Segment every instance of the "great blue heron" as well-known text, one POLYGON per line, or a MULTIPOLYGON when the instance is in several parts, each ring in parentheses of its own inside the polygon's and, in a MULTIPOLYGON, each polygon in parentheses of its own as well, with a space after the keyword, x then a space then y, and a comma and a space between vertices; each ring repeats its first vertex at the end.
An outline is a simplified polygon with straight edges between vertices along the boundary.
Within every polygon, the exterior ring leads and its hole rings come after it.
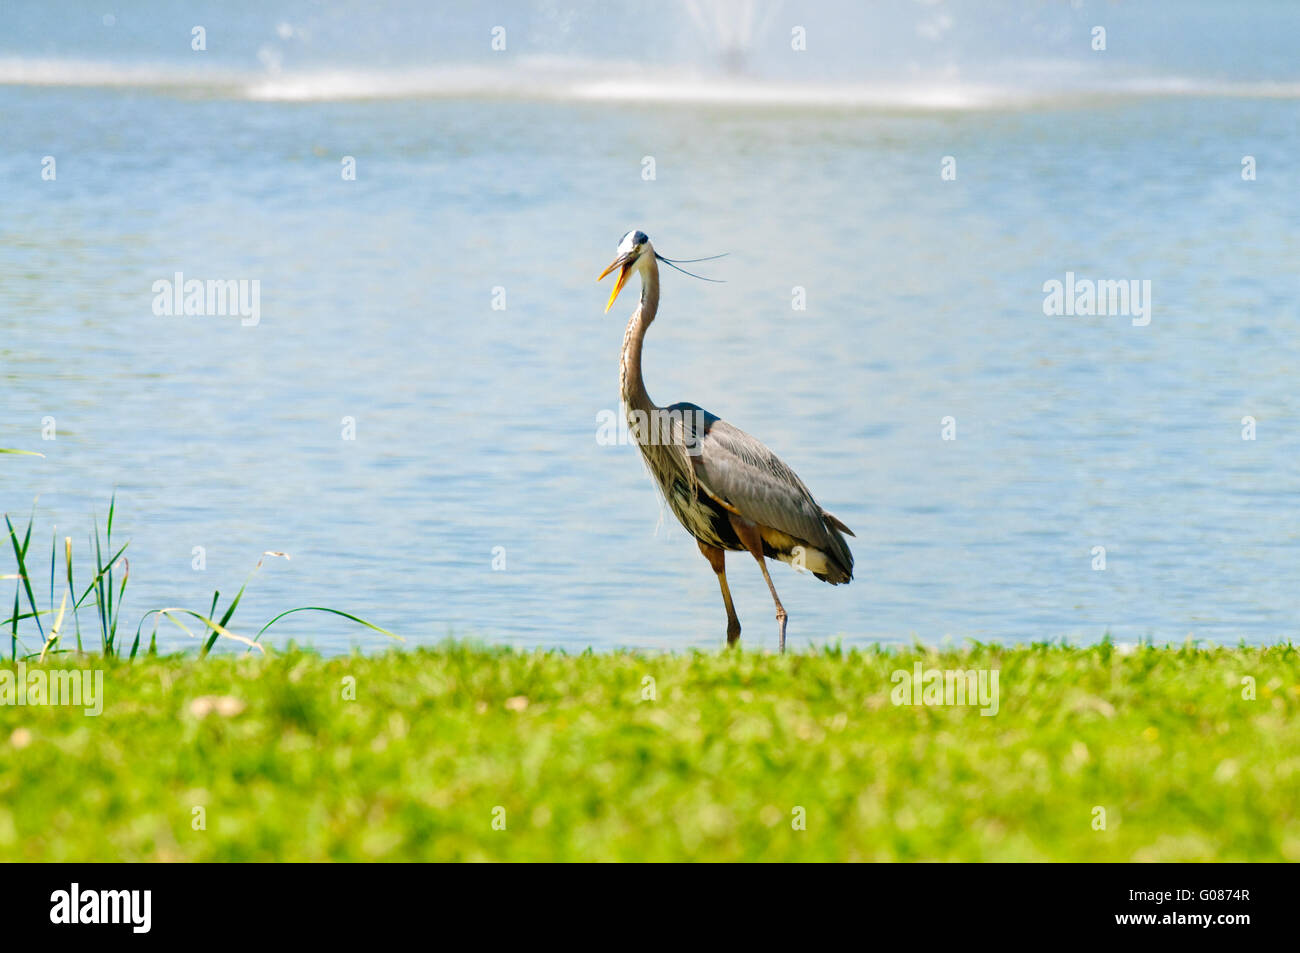
POLYGON ((631 431, 652 474, 674 514, 693 537, 718 578, 727 616, 727 645, 737 643, 741 629, 725 575, 725 551, 748 551, 758 562, 776 607, 780 651, 784 653, 787 616, 767 570, 765 556, 806 569, 822 580, 835 585, 851 582, 853 558, 842 533, 855 534, 842 522, 819 506, 797 475, 758 440, 690 402, 658 407, 647 395, 640 363, 645 333, 656 316, 659 298, 659 260, 676 267, 675 261, 658 255, 645 233, 633 229, 621 239, 615 260, 600 274, 598 281, 617 269, 618 276, 605 310, 609 311, 633 271, 641 275, 641 298, 625 332, 620 365, 620 392, 631 431))

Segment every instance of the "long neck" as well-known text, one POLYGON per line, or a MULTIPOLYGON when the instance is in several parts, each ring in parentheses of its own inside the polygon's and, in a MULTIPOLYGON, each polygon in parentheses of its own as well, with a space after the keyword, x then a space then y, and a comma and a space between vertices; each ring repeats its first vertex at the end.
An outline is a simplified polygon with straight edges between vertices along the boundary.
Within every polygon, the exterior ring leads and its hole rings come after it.
POLYGON ((659 279, 657 263, 651 254, 647 266, 640 270, 642 282, 640 303, 630 320, 625 333, 620 364, 620 391, 623 402, 629 410, 652 411, 655 407, 646 390, 642 374, 642 350, 645 333, 656 315, 659 297, 659 279))

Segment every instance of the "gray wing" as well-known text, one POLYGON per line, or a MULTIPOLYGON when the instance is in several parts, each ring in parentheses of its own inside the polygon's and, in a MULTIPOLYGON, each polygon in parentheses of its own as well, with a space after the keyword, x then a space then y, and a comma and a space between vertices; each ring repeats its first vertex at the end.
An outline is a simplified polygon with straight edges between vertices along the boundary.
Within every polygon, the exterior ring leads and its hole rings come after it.
POLYGON ((840 563, 847 576, 851 577, 853 557, 839 530, 852 533, 844 524, 821 508, 799 477, 770 450, 757 439, 693 404, 679 403, 666 409, 681 413, 683 434, 696 477, 704 490, 712 497, 751 521, 773 528, 821 549, 840 563))

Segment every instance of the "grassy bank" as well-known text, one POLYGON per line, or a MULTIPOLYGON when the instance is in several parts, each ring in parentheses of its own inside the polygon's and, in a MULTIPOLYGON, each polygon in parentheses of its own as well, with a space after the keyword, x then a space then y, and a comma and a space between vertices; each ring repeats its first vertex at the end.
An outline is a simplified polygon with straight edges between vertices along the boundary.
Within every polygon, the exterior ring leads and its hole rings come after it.
POLYGON ((1300 860, 1300 655, 1293 648, 1247 649, 978 648, 968 652, 634 655, 527 654, 454 646, 325 660, 311 654, 142 658, 130 663, 63 656, 47 665, 104 669, 103 714, 88 718, 80 708, 0 706, 0 860, 470 859, 949 860, 1300 860), (977 707, 894 705, 892 672, 928 668, 998 670, 999 712, 984 717, 977 707))

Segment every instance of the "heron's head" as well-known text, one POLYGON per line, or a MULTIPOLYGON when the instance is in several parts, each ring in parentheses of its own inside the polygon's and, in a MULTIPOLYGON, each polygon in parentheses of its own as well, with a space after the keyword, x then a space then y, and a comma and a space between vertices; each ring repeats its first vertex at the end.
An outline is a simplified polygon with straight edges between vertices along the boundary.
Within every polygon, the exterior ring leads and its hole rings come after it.
POLYGON ((724 257, 725 254, 693 259, 669 259, 657 253, 645 232, 635 229, 626 233, 620 242, 616 259, 598 276, 598 281, 617 269, 619 273, 606 307, 606 313, 611 308, 631 273, 636 270, 644 272, 657 261, 662 262, 681 273, 713 283, 719 279, 706 278, 679 267, 683 263, 709 261, 724 257))
POLYGON ((632 272, 655 258, 655 253, 648 237, 644 232, 635 229, 626 233, 620 241, 615 260, 598 276, 598 281, 617 269, 618 274, 615 284, 605 310, 607 312, 611 308, 632 272))

